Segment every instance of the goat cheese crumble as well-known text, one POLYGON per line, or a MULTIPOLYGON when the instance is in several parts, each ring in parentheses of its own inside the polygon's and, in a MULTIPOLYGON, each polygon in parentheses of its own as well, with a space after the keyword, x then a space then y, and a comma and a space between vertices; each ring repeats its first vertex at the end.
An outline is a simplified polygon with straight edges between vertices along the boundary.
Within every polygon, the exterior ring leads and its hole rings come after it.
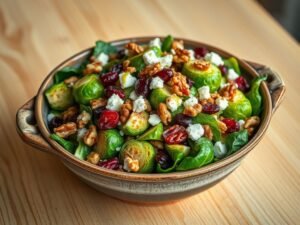
POLYGON ((210 90, 209 86, 203 86, 199 88, 198 87, 199 99, 201 100, 210 98, 210 90))
POLYGON ((135 101, 134 99, 133 106, 133 111, 139 113, 145 111, 147 109, 147 105, 143 97, 141 96, 139 96, 135 101))
POLYGON ((160 117, 156 114, 151 114, 149 117, 148 121, 150 125, 154 126, 160 123, 161 121, 160 117))
POLYGON ((207 53, 204 58, 206 60, 217 66, 223 65, 224 63, 224 62, 221 57, 221 56, 214 52, 209 52, 211 53, 207 53))
POLYGON ((191 140, 195 141, 197 140, 204 135, 204 130, 201 124, 190 124, 186 130, 188 134, 188 136, 191 140))
POLYGON ((152 89, 163 88, 164 84, 164 81, 159 77, 154 77, 151 81, 150 85, 150 89, 152 89))
POLYGON ((127 72, 123 72, 119 74, 119 79, 121 86, 122 90, 123 89, 130 87, 134 85, 137 79, 137 78, 131 75, 131 74, 127 72))
POLYGON ((119 111, 121 107, 121 106, 124 102, 124 100, 117 95, 115 94, 113 94, 107 101, 107 103, 106 108, 110 110, 117 111, 119 111))

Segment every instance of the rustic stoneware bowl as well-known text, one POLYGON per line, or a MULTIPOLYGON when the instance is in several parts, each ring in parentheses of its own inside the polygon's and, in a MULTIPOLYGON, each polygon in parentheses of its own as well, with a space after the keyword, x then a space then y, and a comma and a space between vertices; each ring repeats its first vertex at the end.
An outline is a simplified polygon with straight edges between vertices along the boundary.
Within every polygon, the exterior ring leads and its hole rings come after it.
MULTIPOLYGON (((30 100, 19 109, 17 113, 17 129, 20 135, 25 142, 36 148, 55 155, 75 174, 86 183, 104 193, 118 199, 136 202, 161 202, 172 201, 196 194, 210 187, 223 179, 236 169, 240 164, 242 160, 259 142, 265 133, 271 118, 276 109, 280 104, 285 91, 285 87, 283 82, 278 74, 265 66, 255 63, 251 63, 237 58, 242 69, 248 78, 251 79, 261 74, 269 74, 269 80, 261 86, 261 92, 263 96, 264 102, 261 125, 253 138, 242 149, 226 158, 199 169, 183 172, 177 172, 166 174, 138 174, 109 170, 78 159, 64 149, 54 141, 49 138, 49 132, 46 121, 47 115, 49 109, 43 94, 46 89, 52 84, 53 76, 56 71, 66 66, 78 64, 84 61, 93 52, 91 47, 71 57, 63 62, 50 72, 42 84, 36 96, 30 100)), ((229 57, 233 55, 218 48, 202 43, 183 39, 186 47, 191 48, 203 46, 212 51, 216 52, 224 57, 229 57)), ((141 38, 132 38, 115 41, 111 43, 118 48, 129 42, 136 42, 140 44, 146 44, 154 37, 143 37, 141 38)))

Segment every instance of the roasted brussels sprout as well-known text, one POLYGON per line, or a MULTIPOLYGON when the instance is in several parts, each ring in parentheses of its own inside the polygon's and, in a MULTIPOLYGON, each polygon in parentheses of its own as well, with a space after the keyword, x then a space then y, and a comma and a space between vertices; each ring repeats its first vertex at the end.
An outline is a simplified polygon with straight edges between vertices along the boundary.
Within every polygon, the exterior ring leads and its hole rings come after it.
POLYGON ((143 141, 150 140, 162 140, 163 128, 163 127, 162 123, 160 123, 155 126, 146 131, 146 132, 136 139, 139 140, 145 140, 143 141))
POLYGON ((168 97, 172 95, 171 94, 170 92, 167 88, 163 87, 165 88, 160 88, 152 90, 149 97, 150 103, 153 108, 157 109, 160 103, 165 102, 168 97))
POLYGON ((57 110, 61 110, 61 111, 66 109, 72 105, 74 101, 71 89, 63 82, 60 83, 52 85, 49 89, 46 90, 45 95, 49 104, 51 109, 57 110))
POLYGON ((130 140, 126 142, 125 142, 121 149, 119 156, 120 161, 123 165, 123 169, 124 169, 129 172, 144 173, 149 173, 153 171, 155 163, 155 150, 151 144, 145 141, 130 140))
POLYGON ((103 96, 104 92, 104 88, 97 75, 93 74, 85 76, 76 82, 73 87, 73 95, 76 101, 81 104, 89 104, 90 100, 96 99, 103 96))
POLYGON ((101 159, 109 159, 117 155, 121 148, 124 142, 124 139, 117 130, 113 129, 108 129, 110 130, 102 130, 98 133, 98 137, 97 144, 93 150, 99 154, 101 159))
POLYGON ((137 112, 132 112, 129 118, 125 124, 125 125, 122 126, 122 130, 126 135, 135 136, 136 136, 143 133, 149 126, 148 120, 149 116, 150 115, 146 112, 136 113, 137 112))
POLYGON ((91 150, 91 148, 83 143, 83 142, 80 141, 78 146, 75 151, 74 156, 82 160, 85 160, 90 152, 91 150))

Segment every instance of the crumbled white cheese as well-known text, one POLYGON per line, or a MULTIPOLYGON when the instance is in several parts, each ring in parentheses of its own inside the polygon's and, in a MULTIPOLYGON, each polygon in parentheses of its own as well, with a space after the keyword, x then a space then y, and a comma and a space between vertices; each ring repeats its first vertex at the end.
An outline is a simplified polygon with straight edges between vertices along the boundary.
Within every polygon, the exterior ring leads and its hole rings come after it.
POLYGON ((225 156, 227 152, 227 150, 226 145, 219 141, 217 141, 214 146, 214 154, 216 158, 221 158, 225 156))
POLYGON ((182 103, 182 99, 175 94, 172 95, 166 99, 166 104, 169 109, 173 112, 177 110, 178 108, 182 103))
POLYGON ((160 58, 160 62, 161 68, 169 68, 172 64, 173 56, 169 54, 160 58))
POLYGON ((245 121, 241 119, 242 120, 238 120, 239 126, 240 126, 240 130, 243 130, 244 128, 245 121))
POLYGON ((210 90, 209 86, 203 86, 199 88, 198 87, 198 91, 200 100, 206 99, 210 98, 210 90))
POLYGON ((137 95, 135 91, 132 91, 129 96, 130 99, 132 100, 136 100, 138 96, 137 95))
POLYGON ((204 135, 204 130, 201 124, 190 124, 186 130, 188 134, 188 136, 191 140, 195 141, 197 140, 204 135))
POLYGON ((100 53, 100 54, 97 58, 97 60, 101 62, 102 66, 106 65, 107 64, 109 60, 109 56, 108 55, 104 53, 100 53))
POLYGON ((124 136, 124 132, 121 130, 120 129, 119 134, 122 136, 124 136))
POLYGON ((121 107, 121 106, 124 102, 125 101, 116 94, 114 94, 108 99, 107 103, 106 108, 110 110, 117 111, 119 111, 121 107))
POLYGON ((50 122, 55 116, 55 114, 51 113, 50 112, 47 116, 47 121, 50 122))
POLYGON ((176 53, 174 49, 171 49, 170 51, 172 55, 175 55, 176 53))
POLYGON ((228 106, 228 101, 224 98, 220 98, 222 97, 216 99, 216 103, 220 108, 220 110, 225 110, 228 106))
POLYGON ((227 79, 230 80, 234 80, 239 77, 239 74, 236 73, 234 69, 228 69, 227 75, 227 79))
POLYGON ((137 79, 137 78, 131 75, 131 74, 127 72, 123 72, 119 74, 119 79, 121 86, 122 89, 124 89, 128 87, 130 87, 134 85, 137 79))
POLYGON ((185 108, 190 107, 192 107, 198 103, 198 99, 196 97, 192 96, 190 96, 186 101, 185 99, 184 106, 185 108))
POLYGON ((147 105, 143 97, 141 96, 139 96, 135 101, 134 99, 133 106, 133 111, 139 113, 145 111, 147 109, 147 105))
POLYGON ((156 38, 152 40, 149 42, 149 47, 156 47, 161 48, 161 42, 160 38, 156 38))
POLYGON ((149 117, 148 121, 150 124, 150 125, 154 126, 160 123, 161 121, 160 117, 156 114, 151 114, 149 117))
POLYGON ((214 52, 209 52, 211 53, 207 53, 204 58, 206 60, 217 66, 223 65, 224 63, 221 57, 221 56, 214 52))
POLYGON ((80 141, 84 136, 88 130, 88 129, 84 127, 85 128, 78 129, 77 132, 77 141, 80 141))
POLYGON ((189 56, 189 60, 195 60, 195 54, 194 50, 190 49, 188 50, 189 56))
POLYGON ((151 50, 147 51, 147 52, 143 54, 143 59, 145 63, 145 64, 149 65, 154 64, 160 62, 160 58, 156 56, 156 53, 152 50, 151 50))
POLYGON ((154 77, 151 81, 150 85, 150 89, 152 89, 163 88, 164 84, 164 81, 159 77, 154 77))

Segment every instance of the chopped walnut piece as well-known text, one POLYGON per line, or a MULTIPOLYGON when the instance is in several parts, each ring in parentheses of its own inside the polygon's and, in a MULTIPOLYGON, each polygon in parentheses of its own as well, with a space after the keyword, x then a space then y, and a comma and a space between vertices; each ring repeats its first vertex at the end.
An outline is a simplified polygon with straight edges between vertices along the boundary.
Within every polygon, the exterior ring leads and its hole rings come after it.
POLYGON ((213 133, 211 127, 208 125, 203 125, 204 132, 204 136, 210 140, 212 140, 213 136, 213 133))
POLYGON ((130 61, 129 60, 125 60, 123 63, 123 71, 126 72, 132 73, 136 72, 136 68, 134 67, 130 67, 129 64, 130 66, 130 61))
POLYGON ((131 100, 127 99, 125 103, 121 105, 120 114, 120 120, 122 124, 125 124, 129 117, 133 109, 133 105, 131 100))
POLYGON ((68 87, 72 87, 79 79, 79 78, 75 76, 72 76, 64 80, 64 82, 68 87))
POLYGON ((98 162, 100 161, 100 156, 99 154, 95 152, 91 152, 87 157, 87 161, 95 165, 99 163, 98 162))
POLYGON ((160 118, 163 123, 163 124, 167 125, 171 122, 172 116, 171 118, 171 113, 168 111, 167 106, 165 103, 160 103, 158 108, 157 110, 157 114, 158 114, 160 118))
POLYGON ((139 161, 135 159, 133 159, 130 157, 126 156, 124 160, 124 164, 123 168, 127 171, 129 172, 133 171, 131 172, 136 172, 138 171, 140 167, 139 166, 139 161))
POLYGON ((215 104, 215 99, 211 97, 207 99, 201 99, 200 101, 201 105, 204 105, 209 103, 214 104, 215 104))
POLYGON ((68 122, 75 122, 77 118, 79 111, 77 107, 73 106, 70 107, 65 111, 62 113, 62 118, 65 123, 68 122))
POLYGON ((91 99, 90 104, 92 109, 95 109, 101 107, 106 106, 107 102, 107 99, 103 98, 100 98, 92 100, 91 99))
POLYGON ((161 66, 160 63, 154 63, 156 64, 149 65, 144 68, 139 74, 139 76, 152 76, 154 75, 161 70, 161 66))
POLYGON ((86 126, 91 119, 91 115, 87 112, 86 111, 82 111, 77 118, 77 122, 78 128, 82 128, 86 126))
POLYGON ((89 129, 86 133, 83 138, 84 143, 89 146, 94 146, 92 145, 96 144, 97 140, 97 132, 96 127, 95 125, 91 125, 90 124, 89 129))
POLYGON ((193 63, 193 67, 194 67, 199 70, 204 71, 206 71, 210 66, 210 62, 202 60, 197 60, 193 63))
POLYGON ((149 141, 153 146, 154 148, 159 149, 164 149, 164 146, 162 141, 149 141))
POLYGON ((125 45, 126 50, 127 49, 134 54, 138 54, 143 52, 144 50, 145 49, 141 46, 135 43, 132 42, 125 45))
POLYGON ((193 117, 197 116, 202 110, 202 105, 200 104, 195 104, 194 106, 190 106, 185 108, 183 112, 183 114, 188 116, 193 117))
POLYGON ((253 133, 255 129, 260 123, 260 118, 257 116, 253 116, 245 120, 244 128, 247 129, 249 135, 251 136, 253 133))
POLYGON ((219 92, 220 96, 221 96, 227 99, 228 100, 233 100, 234 94, 235 96, 236 90, 237 88, 235 83, 234 82, 230 82, 230 84, 225 86, 225 87, 222 88, 219 92))
POLYGON ((70 136, 71 135, 76 133, 77 129, 76 123, 72 122, 68 122, 70 123, 66 123, 56 128, 54 128, 54 133, 63 138, 66 138, 70 136))
POLYGON ((218 126, 222 134, 226 133, 227 129, 227 128, 226 124, 219 120, 217 120, 218 126))
POLYGON ((177 48, 175 51, 175 55, 173 57, 173 62, 176 63, 185 63, 189 61, 189 51, 185 49, 181 49, 177 48))
POLYGON ((103 68, 102 67, 101 62, 97 61, 93 61, 95 62, 92 62, 86 65, 86 67, 83 71, 83 74, 86 75, 92 74, 96 73, 96 74, 101 72, 103 68))
POLYGON ((189 96, 190 92, 189 89, 189 85, 188 85, 186 76, 183 75, 179 72, 175 72, 172 78, 168 81, 168 85, 172 87, 171 88, 172 92, 178 95, 179 96, 189 96))

